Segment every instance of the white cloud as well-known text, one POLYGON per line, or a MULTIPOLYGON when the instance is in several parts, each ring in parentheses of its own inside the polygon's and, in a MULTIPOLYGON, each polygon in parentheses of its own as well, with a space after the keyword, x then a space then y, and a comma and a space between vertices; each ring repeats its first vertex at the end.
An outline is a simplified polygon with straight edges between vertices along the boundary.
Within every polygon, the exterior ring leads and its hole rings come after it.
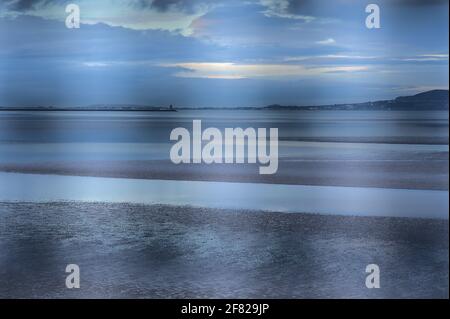
POLYGON ((307 22, 311 21, 315 19, 315 17, 304 15, 300 15, 289 12, 289 0, 260 0, 260 4, 267 8, 263 11, 264 15, 268 17, 274 17, 292 19, 303 20, 307 22))
POLYGON ((352 60, 352 59, 359 60, 366 60, 377 59, 381 57, 373 56, 351 55, 333 54, 329 54, 331 55, 327 55, 305 56, 292 56, 284 58, 284 61, 289 62, 301 61, 314 60, 320 59, 321 60, 336 60, 341 59, 341 60, 345 59, 352 60))
POLYGON ((448 59, 449 55, 450 54, 426 54, 421 56, 426 57, 430 57, 439 58, 448 59))
POLYGON ((417 56, 402 58, 400 59, 401 61, 416 62, 438 61, 443 61, 448 60, 449 56, 448 54, 425 54, 417 56))
POLYGON ((181 68, 182 70, 173 74, 178 77, 193 78, 226 79, 262 78, 275 78, 298 77, 313 76, 330 73, 347 73, 365 71, 369 70, 367 66, 343 66, 321 67, 307 67, 300 65, 278 64, 247 64, 196 62, 188 62, 184 63, 164 64, 161 66, 181 68))
POLYGON ((105 62, 83 62, 82 65, 91 68, 97 68, 106 67, 110 66, 110 64, 105 62))
POLYGON ((326 45, 331 45, 336 43, 336 41, 332 38, 327 38, 327 39, 315 42, 317 43, 315 44, 326 45))

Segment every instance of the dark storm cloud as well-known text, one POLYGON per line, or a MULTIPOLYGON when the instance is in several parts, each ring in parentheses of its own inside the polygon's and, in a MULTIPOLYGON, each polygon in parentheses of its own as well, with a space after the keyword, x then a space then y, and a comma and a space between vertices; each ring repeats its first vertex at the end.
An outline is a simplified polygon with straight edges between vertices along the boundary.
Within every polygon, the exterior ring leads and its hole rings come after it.
MULTIPOLYGON (((194 10, 196 6, 204 4, 216 4, 222 1, 198 0, 129 0, 129 4, 144 8, 153 8, 159 11, 167 11, 172 8, 176 8, 180 10, 189 12, 194 10)), ((21 11, 33 9, 34 7, 56 3, 69 3, 69 0, 6 0, 5 2, 8 9, 15 11, 21 11)), ((303 10, 308 10, 318 5, 329 5, 329 1, 305 0, 288 0, 289 4, 287 8, 287 12, 296 13, 303 10)), ((410 6, 424 6, 448 4, 450 0, 391 0, 386 3, 410 6)), ((271 3, 275 7, 284 0, 272 0, 271 3)), ((337 0, 336 3, 348 4, 350 1, 337 0)), ((361 0, 354 0, 353 3, 361 2, 361 0)))
MULTIPOLYGON (((316 0, 288 0, 289 4, 287 11, 291 13, 298 13, 298 12, 311 10, 314 8, 322 10, 327 6, 356 4, 361 3, 366 4, 367 1, 355 0, 338 0, 333 3, 328 2, 330 1, 316 0)), ((381 0, 379 4, 392 5, 399 5, 408 7, 423 6, 443 5, 449 3, 449 0, 381 0)), ((273 4, 279 2, 278 0, 273 0, 273 4)))
POLYGON ((32 9, 39 5, 39 6, 43 6, 54 3, 62 3, 67 2, 68 4, 68 1, 60 0, 7 0, 6 2, 6 6, 9 10, 16 11, 24 11, 32 9))
POLYGON ((420 6, 439 5, 448 4, 449 2, 449 0, 396 0, 396 2, 403 5, 416 6, 420 6))
POLYGON ((177 6, 178 7, 185 8, 183 9, 191 8, 193 4, 194 4, 199 1, 193 1, 173 0, 153 0, 155 1, 151 1, 151 7, 162 11, 166 11, 171 7, 177 6))
MULTIPOLYGON (((134 6, 141 8, 155 9, 162 12, 170 10, 172 8, 176 8, 180 10, 189 12, 194 10, 196 6, 200 4, 213 3, 218 1, 198 0, 128 0, 129 5, 134 6)), ((43 6, 58 3, 70 3, 71 1, 67 0, 6 0, 6 6, 9 10, 16 11, 24 11, 29 10, 35 8, 39 6, 43 6)), ((72 1, 72 2, 76 3, 76 1, 72 1)))
POLYGON ((16 0, 12 1, 7 1, 6 4, 9 9, 14 10, 20 11, 25 10, 31 9, 34 5, 38 3, 43 2, 42 0, 16 0))
POLYGON ((196 6, 203 4, 211 3, 215 3, 218 1, 198 0, 134 0, 136 1, 130 0, 130 4, 143 8, 148 8, 157 10, 163 12, 167 11, 173 8, 175 8, 182 11, 189 12, 195 11, 196 6))

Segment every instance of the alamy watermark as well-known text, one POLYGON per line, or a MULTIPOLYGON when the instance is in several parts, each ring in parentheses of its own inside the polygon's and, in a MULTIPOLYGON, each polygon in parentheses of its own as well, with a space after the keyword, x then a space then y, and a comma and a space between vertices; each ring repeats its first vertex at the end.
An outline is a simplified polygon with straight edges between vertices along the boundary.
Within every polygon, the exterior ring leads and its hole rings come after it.
POLYGON ((380 19, 380 7, 376 4, 369 4, 368 6, 367 4, 365 11, 370 14, 366 17, 365 23, 367 28, 370 29, 377 29, 381 28, 380 19))
POLYGON ((65 12, 69 14, 66 18, 65 23, 66 27, 70 29, 76 29, 80 28, 80 7, 76 4, 68 4, 65 9, 65 12))
POLYGON ((78 265, 76 264, 69 264, 68 266, 67 264, 65 271, 70 274, 66 277, 65 284, 66 284, 66 288, 71 289, 77 288, 76 289, 80 288, 80 269, 78 265))
POLYGON ((380 269, 378 265, 376 264, 370 264, 366 266, 366 273, 368 273, 367 277, 366 278, 365 284, 368 289, 379 288, 380 288, 380 269))
POLYGON ((245 163, 246 158, 248 163, 260 163, 259 174, 275 174, 278 169, 278 128, 269 128, 269 135, 266 128, 259 128, 255 129, 251 127, 245 129, 239 128, 225 128, 224 135, 218 128, 210 127, 202 131, 201 120, 194 120, 192 126, 192 134, 186 128, 180 127, 173 129, 170 135, 170 141, 178 141, 172 147, 170 151, 170 159, 175 164, 185 163, 188 164, 192 163, 197 164, 204 163, 209 164, 216 163, 220 164, 245 163))

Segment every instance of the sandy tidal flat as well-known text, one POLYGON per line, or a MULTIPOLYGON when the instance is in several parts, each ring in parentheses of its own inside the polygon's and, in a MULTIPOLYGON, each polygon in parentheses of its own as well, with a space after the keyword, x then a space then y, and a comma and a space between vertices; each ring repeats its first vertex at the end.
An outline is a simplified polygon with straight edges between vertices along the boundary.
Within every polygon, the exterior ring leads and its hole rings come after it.
POLYGON ((448 298, 448 221, 430 219, 353 217, 210 209, 174 206, 69 202, 37 203, 5 203, 0 203, 0 297, 7 298, 91 297, 98 298, 173 298, 192 297, 219 298, 223 297, 253 298, 448 298), (70 263, 79 264, 81 272, 81 288, 77 290, 65 289, 65 266, 70 263), (381 270, 381 289, 367 289, 365 285, 365 266, 370 263, 377 263, 381 270))

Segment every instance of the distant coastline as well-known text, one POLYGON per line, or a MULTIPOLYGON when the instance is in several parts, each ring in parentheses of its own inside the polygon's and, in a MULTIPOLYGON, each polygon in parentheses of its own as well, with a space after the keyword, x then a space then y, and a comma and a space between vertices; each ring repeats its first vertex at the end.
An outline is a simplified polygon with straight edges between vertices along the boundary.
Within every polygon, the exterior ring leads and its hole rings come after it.
POLYGON ((168 107, 160 107, 140 105, 132 105, 110 104, 94 105, 83 107, 59 107, 47 106, 25 107, 13 107, 9 106, 5 107, 0 106, 0 111, 110 111, 143 112, 175 112, 183 110, 274 110, 278 111, 283 110, 303 110, 307 111, 324 110, 344 110, 367 111, 373 110, 378 111, 382 110, 393 111, 449 111, 449 90, 432 90, 409 96, 403 96, 390 100, 382 100, 370 102, 338 104, 308 106, 288 105, 282 105, 276 104, 260 107, 181 107, 176 109, 172 106, 168 107))
POLYGON ((137 112, 177 112, 177 109, 164 108, 144 107, 146 106, 140 107, 110 107, 106 106, 104 107, 0 107, 0 111, 96 111, 94 112, 103 111, 116 111, 137 112))

